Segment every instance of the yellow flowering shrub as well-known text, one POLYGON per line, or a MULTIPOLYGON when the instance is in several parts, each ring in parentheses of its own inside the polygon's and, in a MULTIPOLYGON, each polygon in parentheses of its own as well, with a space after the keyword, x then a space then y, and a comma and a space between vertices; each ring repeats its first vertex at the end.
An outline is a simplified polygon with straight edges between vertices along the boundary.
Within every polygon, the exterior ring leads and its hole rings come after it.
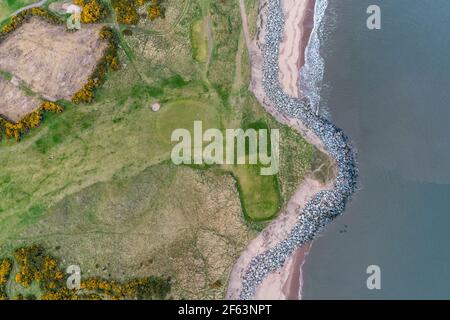
POLYGON ((137 9, 136 2, 133 0, 112 0, 112 4, 115 12, 116 17, 118 22, 122 24, 133 25, 137 24, 139 21, 139 15, 137 9))
POLYGON ((82 8, 81 17, 81 23, 94 23, 102 21, 108 14, 107 7, 99 0, 75 0, 75 4, 82 8))

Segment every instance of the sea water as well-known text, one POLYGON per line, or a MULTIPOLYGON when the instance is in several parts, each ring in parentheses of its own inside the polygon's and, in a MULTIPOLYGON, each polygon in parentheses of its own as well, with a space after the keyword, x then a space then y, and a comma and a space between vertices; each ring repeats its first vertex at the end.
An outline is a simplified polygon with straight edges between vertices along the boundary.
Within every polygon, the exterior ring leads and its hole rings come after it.
POLYGON ((320 112, 325 113, 352 139, 357 150, 360 174, 359 189, 349 204, 343 216, 330 225, 315 241, 304 267, 303 297, 307 299, 330 298, 344 299, 417 298, 450 298, 450 0, 341 0, 329 1, 322 21, 323 27, 319 28, 320 52, 324 62, 323 79, 316 89, 320 99, 315 99, 320 112), (381 30, 369 30, 366 25, 367 9, 371 5, 378 5, 381 10, 381 30), (381 289, 368 290, 366 269, 372 265, 380 266, 381 289))

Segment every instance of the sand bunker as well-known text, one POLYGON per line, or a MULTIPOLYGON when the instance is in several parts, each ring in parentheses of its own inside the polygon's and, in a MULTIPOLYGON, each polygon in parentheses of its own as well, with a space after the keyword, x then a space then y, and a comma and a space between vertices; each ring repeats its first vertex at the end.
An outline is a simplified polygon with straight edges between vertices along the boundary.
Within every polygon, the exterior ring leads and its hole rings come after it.
POLYGON ((10 82, 1 77, 0 78, 0 116, 11 122, 17 122, 21 120, 24 116, 32 112, 40 106, 41 102, 38 98, 29 96, 25 94, 22 90, 17 87, 10 82))
POLYGON ((101 25, 83 25, 82 30, 72 33, 66 31, 65 25, 53 25, 37 17, 33 17, 25 23, 0 43, 0 69, 9 72, 20 79, 33 91, 54 100, 62 99, 70 100, 74 94, 82 88, 95 68, 98 62, 103 56, 107 43, 100 38, 101 25))

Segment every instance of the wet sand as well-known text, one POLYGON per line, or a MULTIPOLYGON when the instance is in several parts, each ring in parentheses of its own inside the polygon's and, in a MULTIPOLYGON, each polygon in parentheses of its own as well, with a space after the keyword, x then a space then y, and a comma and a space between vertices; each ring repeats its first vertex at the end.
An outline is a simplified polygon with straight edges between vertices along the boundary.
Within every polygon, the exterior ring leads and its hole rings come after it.
POLYGON ((311 243, 307 243, 301 247, 296 250, 292 257, 292 267, 286 271, 289 275, 289 277, 285 283, 282 290, 287 300, 297 300, 302 298, 301 294, 303 283, 303 272, 302 268, 305 262, 307 256, 311 247, 311 243))

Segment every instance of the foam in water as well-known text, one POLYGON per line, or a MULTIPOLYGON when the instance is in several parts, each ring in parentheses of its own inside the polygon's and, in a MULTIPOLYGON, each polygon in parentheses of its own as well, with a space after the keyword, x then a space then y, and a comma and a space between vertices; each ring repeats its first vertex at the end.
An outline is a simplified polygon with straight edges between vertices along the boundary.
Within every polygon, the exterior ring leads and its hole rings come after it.
POLYGON ((326 9, 328 6, 328 0, 316 0, 314 16, 314 26, 307 46, 305 50, 305 63, 300 72, 300 89, 308 99, 311 106, 316 111, 316 115, 319 111, 321 86, 324 73, 324 60, 320 53, 321 41, 323 33, 322 30, 323 24, 322 24, 326 9))

